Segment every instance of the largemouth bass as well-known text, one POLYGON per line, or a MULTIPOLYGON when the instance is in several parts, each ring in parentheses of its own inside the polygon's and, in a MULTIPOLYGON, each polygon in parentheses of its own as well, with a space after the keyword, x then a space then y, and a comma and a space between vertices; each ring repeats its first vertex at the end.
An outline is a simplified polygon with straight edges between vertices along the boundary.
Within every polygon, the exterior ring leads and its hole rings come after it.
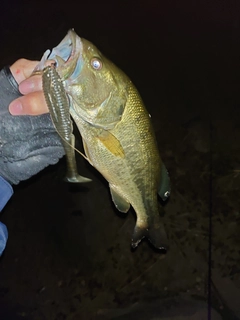
MULTIPOLYGON (((167 171, 161 160, 149 115, 137 90, 129 78, 116 66, 110 61, 90 42, 78 36, 74 31, 70 30, 60 44, 52 50, 51 54, 45 53, 38 69, 43 68, 46 58, 56 60, 56 71, 61 81, 69 99, 69 111, 79 130, 82 138, 85 155, 90 164, 96 168, 104 177, 108 181, 112 199, 117 209, 122 212, 128 212, 130 205, 134 208, 137 217, 132 239, 132 248, 137 247, 141 240, 146 236, 157 249, 165 249, 167 245, 167 236, 159 217, 157 192, 164 201, 170 196, 170 184, 167 171)), ((43 84, 44 87, 49 78, 51 69, 44 69, 43 84)), ((55 91, 54 86, 48 86, 50 97, 55 91)), ((51 103, 51 98, 47 104, 51 103)))

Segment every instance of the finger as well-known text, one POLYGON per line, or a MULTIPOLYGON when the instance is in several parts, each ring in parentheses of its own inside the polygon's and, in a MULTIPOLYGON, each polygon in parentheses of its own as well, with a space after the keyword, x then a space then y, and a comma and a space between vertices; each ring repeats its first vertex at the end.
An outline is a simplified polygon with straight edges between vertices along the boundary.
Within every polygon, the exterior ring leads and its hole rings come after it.
POLYGON ((36 91, 38 92, 33 92, 25 96, 23 96, 13 101, 9 106, 9 110, 12 115, 39 115, 48 112, 48 108, 45 101, 44 95, 42 91, 36 91))
POLYGON ((32 76, 23 81, 19 84, 19 91, 23 94, 25 95, 31 93, 31 92, 40 91, 42 90, 42 77, 39 75, 35 75, 33 76, 32 76))
POLYGON ((31 75, 34 69, 38 62, 39 61, 33 61, 25 59, 18 59, 11 67, 10 65, 10 69, 14 77, 18 83, 18 84, 20 83, 31 75))

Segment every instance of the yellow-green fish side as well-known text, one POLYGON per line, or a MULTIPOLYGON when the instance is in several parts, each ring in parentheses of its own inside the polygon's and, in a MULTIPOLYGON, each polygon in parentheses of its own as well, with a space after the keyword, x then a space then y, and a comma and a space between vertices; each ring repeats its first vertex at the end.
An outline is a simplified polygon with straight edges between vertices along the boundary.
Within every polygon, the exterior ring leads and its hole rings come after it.
POLYGON ((132 240, 132 246, 136 247, 143 237, 147 236, 154 246, 158 248, 165 248, 167 245, 167 239, 166 234, 160 220, 158 209, 157 193, 160 182, 160 177, 162 166, 162 162, 159 154, 155 137, 148 113, 136 89, 129 79, 126 87, 128 97, 121 121, 118 122, 114 128, 110 130, 106 130, 94 127, 77 116, 77 110, 70 113, 75 121, 82 136, 85 152, 91 163, 105 178, 109 182, 112 198, 116 206, 120 211, 127 212, 131 204, 137 214, 137 220, 132 240))

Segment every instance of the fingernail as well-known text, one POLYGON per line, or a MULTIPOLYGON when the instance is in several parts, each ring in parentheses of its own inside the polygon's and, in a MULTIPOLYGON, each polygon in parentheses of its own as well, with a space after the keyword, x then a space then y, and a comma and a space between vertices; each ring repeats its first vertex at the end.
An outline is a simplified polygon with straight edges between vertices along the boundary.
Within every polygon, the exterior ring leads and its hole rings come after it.
POLYGON ((19 91, 23 94, 27 94, 33 91, 34 89, 34 82, 31 80, 27 80, 23 81, 22 83, 20 83, 19 87, 19 91))
POLYGON ((9 106, 9 110, 12 115, 21 115, 23 112, 23 107, 20 101, 16 101, 12 102, 9 106))

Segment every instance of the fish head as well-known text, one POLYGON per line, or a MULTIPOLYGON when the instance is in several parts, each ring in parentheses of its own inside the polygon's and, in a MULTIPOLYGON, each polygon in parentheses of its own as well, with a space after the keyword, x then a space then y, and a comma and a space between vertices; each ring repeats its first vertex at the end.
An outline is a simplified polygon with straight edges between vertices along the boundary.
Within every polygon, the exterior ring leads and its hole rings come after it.
POLYGON ((97 127, 101 127, 105 129, 111 129, 121 120, 127 99, 127 83, 130 81, 124 73, 119 69, 98 50, 92 43, 85 39, 81 38, 71 29, 57 47, 54 47, 50 55, 48 50, 42 60, 51 59, 55 60, 56 69, 64 85, 65 90, 69 97, 70 103, 70 111, 74 118, 79 117, 91 124, 97 127))

